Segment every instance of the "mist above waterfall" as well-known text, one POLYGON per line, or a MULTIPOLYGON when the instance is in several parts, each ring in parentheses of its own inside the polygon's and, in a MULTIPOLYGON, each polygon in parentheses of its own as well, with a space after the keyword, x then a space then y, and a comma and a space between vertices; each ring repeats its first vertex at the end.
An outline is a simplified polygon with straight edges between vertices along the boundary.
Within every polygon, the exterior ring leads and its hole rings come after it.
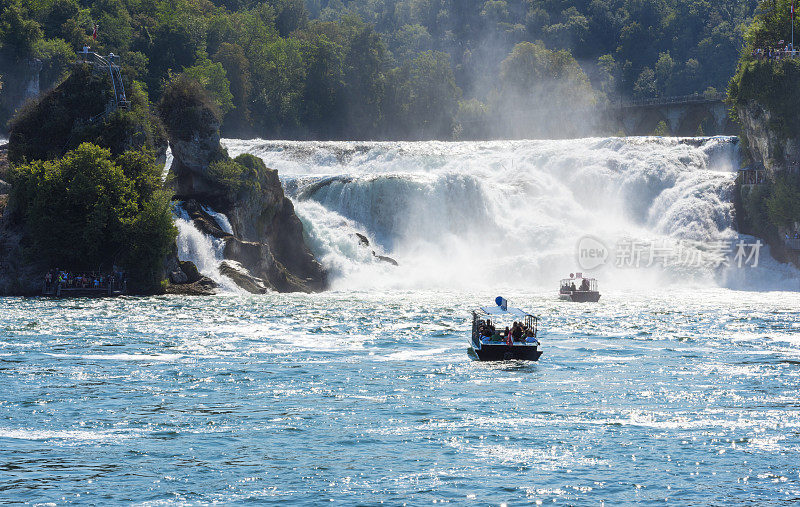
MULTIPOLYGON (((599 138, 551 141, 437 142, 321 142, 223 141, 233 156, 244 151, 262 157, 268 166, 277 169, 306 229, 307 238, 316 255, 332 271, 334 288, 407 287, 554 287, 560 277, 581 269, 576 263, 577 242, 588 234, 610 247, 622 241, 634 240, 689 248, 708 259, 718 244, 734 245, 741 237, 735 232, 732 189, 739 162, 735 137, 707 138, 599 138), (399 268, 379 262, 358 243, 355 232, 365 233, 376 249, 399 260, 399 268)), ((615 266, 613 257, 593 272, 605 285, 674 284, 711 284, 782 289, 787 278, 796 285, 797 271, 773 262, 763 247, 758 267, 694 266, 615 266)))

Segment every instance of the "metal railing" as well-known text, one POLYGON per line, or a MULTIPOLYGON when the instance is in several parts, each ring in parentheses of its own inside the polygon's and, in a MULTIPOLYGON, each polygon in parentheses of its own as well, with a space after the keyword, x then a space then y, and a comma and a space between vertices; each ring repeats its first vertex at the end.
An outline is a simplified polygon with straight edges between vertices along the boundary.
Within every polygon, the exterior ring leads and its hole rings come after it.
POLYGON ((744 169, 739 171, 738 178, 740 185, 760 185, 766 183, 767 179, 765 170, 753 169, 744 169))
POLYGON ((715 93, 693 94, 689 95, 677 96, 636 99, 617 103, 618 107, 634 107, 639 106, 685 104, 698 103, 723 102, 726 96, 724 93, 717 92, 715 93))
MULTIPOLYGON (((97 69, 103 72, 108 72, 111 80, 114 94, 114 108, 128 109, 130 103, 127 99, 125 91, 124 84, 121 74, 120 67, 113 62, 118 57, 112 53, 107 58, 93 52, 79 52, 78 55, 81 59, 81 62, 90 64, 97 69)), ((89 120, 93 122, 103 118, 112 111, 106 111, 89 120)))

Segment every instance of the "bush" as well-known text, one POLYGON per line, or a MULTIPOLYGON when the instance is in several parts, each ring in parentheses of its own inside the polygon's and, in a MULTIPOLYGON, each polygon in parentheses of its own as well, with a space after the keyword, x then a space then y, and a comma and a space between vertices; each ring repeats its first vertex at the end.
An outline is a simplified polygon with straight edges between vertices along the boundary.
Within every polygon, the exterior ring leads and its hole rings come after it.
POLYGON ((227 193, 232 197, 248 187, 248 183, 244 179, 246 168, 242 165, 228 158, 212 162, 209 166, 208 171, 208 176, 216 183, 225 188, 227 193))
POLYGON ((163 277, 163 262, 175 243, 177 232, 171 210, 171 193, 163 189, 159 189, 143 202, 137 215, 130 225, 123 257, 123 265, 128 269, 130 277, 130 289, 137 292, 152 292, 159 291, 163 277))
POLYGON ((259 195, 262 189, 274 184, 277 177, 276 171, 268 169, 261 159, 251 154, 241 154, 234 159, 224 158, 209 164, 208 175, 213 181, 225 188, 231 199, 244 192, 248 192, 253 196, 259 195))
POLYGON ((779 227, 793 227, 795 222, 800 222, 800 179, 795 175, 782 174, 777 176, 772 186, 771 193, 765 202, 767 214, 771 223, 779 227))
POLYGON ((188 75, 180 74, 172 79, 166 87, 158 106, 158 112, 171 138, 190 140, 194 132, 198 132, 203 136, 213 135, 219 127, 221 115, 218 108, 202 85, 188 75))
POLYGON ((13 196, 14 204, 22 213, 38 256, 53 266, 68 266, 81 269, 95 268, 111 257, 124 244, 125 228, 136 216, 136 196, 131 183, 124 175, 122 170, 113 162, 109 151, 87 143, 59 160, 32 163, 18 168, 14 178, 14 190, 20 187, 22 192, 13 196))

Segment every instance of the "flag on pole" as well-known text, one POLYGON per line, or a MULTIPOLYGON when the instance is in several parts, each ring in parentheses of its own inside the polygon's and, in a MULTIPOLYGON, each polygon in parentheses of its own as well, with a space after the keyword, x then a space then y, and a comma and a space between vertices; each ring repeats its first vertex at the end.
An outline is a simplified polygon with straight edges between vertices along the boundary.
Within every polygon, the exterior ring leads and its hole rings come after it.
POLYGON ((98 26, 99 25, 95 24, 94 25, 92 36, 93 40, 95 40, 97 39, 98 31, 98 26))
POLYGON ((793 1, 790 4, 789 15, 789 19, 790 21, 794 19, 795 18, 794 1, 795 0, 791 0, 793 1))

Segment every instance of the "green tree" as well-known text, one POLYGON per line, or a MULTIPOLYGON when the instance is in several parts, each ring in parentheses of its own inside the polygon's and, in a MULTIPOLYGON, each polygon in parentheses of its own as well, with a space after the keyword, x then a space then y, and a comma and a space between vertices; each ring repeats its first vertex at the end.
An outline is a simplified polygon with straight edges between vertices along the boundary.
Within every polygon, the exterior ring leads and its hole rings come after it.
POLYGON ((40 75, 40 87, 44 88, 48 88, 62 80, 68 73, 75 58, 75 53, 71 47, 62 39, 38 39, 33 46, 33 56, 42 60, 42 69, 40 75))
POLYGON ((645 67, 637 79, 634 86, 634 96, 637 98, 648 98, 657 96, 658 92, 658 88, 656 85, 656 79, 654 71, 650 67, 645 67))
POLYGON ((163 278, 163 268, 164 260, 174 247, 177 233, 171 209, 171 192, 164 189, 159 189, 141 203, 139 212, 128 226, 126 242, 119 257, 121 262, 129 272, 130 280, 129 290, 146 293, 159 291, 163 278))
POLYGON ((411 120, 419 130, 419 137, 423 139, 435 138, 440 139, 450 138, 453 132, 455 116, 458 110, 458 102, 461 97, 461 90, 456 86, 448 55, 442 52, 426 51, 417 56, 411 63, 410 78, 410 106, 408 112, 411 120))
POLYGON ((0 13, 0 44, 4 47, 10 48, 19 56, 23 57, 31 53, 35 42, 43 35, 39 23, 35 21, 27 14, 19 1, 11 1, 4 7, 0 13))
POLYGON ((60 159, 21 166, 14 177, 14 188, 20 187, 19 192, 13 197, 15 205, 20 207, 39 257, 53 266, 62 266, 77 269, 94 269, 112 259, 114 255, 125 243, 126 229, 134 219, 137 211, 136 194, 130 181, 125 178, 122 170, 112 161, 110 151, 86 142, 60 159))
POLYGON ((185 74, 199 83, 206 89, 216 104, 219 111, 223 118, 233 108, 233 96, 230 90, 230 82, 227 78, 225 69, 221 63, 217 62, 213 62, 206 58, 202 58, 197 61, 195 65, 184 70, 185 74))
POLYGON ((252 126, 250 107, 252 84, 250 69, 250 63, 246 57, 241 46, 225 42, 220 45, 213 59, 222 65, 229 80, 232 97, 233 109, 225 119, 225 131, 230 130, 233 134, 246 135, 252 126))
POLYGON ((669 54, 669 52, 665 52, 660 54, 654 68, 655 86, 661 96, 674 94, 675 69, 676 65, 674 61, 669 54))

